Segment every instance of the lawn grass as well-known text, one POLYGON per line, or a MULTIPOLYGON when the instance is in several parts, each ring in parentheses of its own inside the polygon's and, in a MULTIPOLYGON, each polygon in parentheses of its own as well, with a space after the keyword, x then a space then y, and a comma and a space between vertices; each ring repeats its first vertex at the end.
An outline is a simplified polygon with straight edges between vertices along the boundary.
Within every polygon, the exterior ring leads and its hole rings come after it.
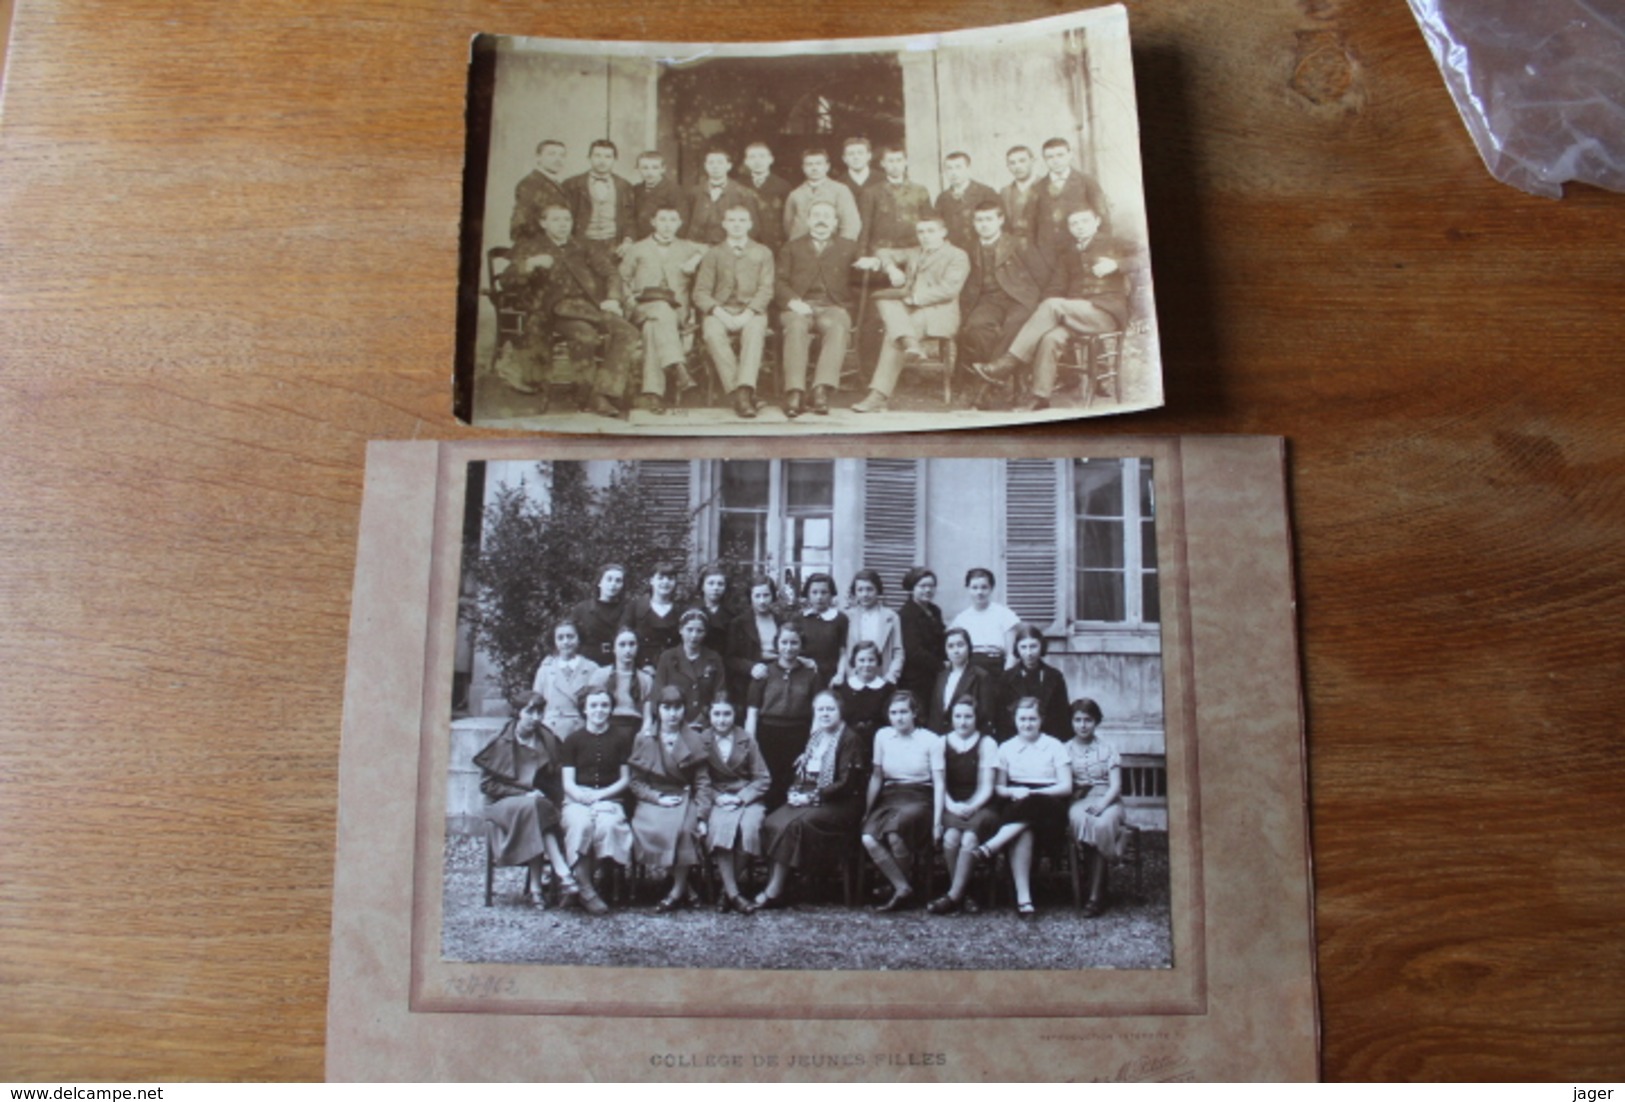
POLYGON ((714 908, 694 908, 664 916, 651 913, 662 884, 642 884, 637 903, 618 906, 607 916, 593 917, 580 910, 538 909, 521 900, 522 870, 497 869, 493 907, 483 907, 483 840, 452 835, 446 840, 442 948, 445 959, 473 962, 672 967, 839 970, 1169 968, 1172 964, 1166 833, 1143 832, 1143 890, 1136 894, 1131 873, 1120 872, 1108 910, 1098 918, 1086 919, 1074 908, 1064 877, 1036 888, 1037 921, 1020 922, 1008 900, 982 913, 932 917, 921 909, 878 915, 865 906, 848 907, 798 891, 790 908, 747 916, 717 913, 714 908))

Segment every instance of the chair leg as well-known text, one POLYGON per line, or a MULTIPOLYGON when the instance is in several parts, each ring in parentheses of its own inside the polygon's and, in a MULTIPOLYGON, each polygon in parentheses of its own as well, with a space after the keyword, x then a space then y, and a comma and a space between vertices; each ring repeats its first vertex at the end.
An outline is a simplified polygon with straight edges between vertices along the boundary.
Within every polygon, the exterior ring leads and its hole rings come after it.
POLYGON ((1067 843, 1068 847, 1068 860, 1070 876, 1075 908, 1081 910, 1084 904, 1082 881, 1082 871, 1080 867, 1080 847, 1079 843, 1069 838, 1067 843))
POLYGON ((484 897, 484 906, 488 908, 493 905, 494 859, 491 848, 491 838, 488 829, 484 838, 485 860, 484 897))
POLYGON ((945 407, 952 408, 952 392, 953 380, 957 362, 957 342, 952 338, 945 338, 943 381, 943 402, 945 407))

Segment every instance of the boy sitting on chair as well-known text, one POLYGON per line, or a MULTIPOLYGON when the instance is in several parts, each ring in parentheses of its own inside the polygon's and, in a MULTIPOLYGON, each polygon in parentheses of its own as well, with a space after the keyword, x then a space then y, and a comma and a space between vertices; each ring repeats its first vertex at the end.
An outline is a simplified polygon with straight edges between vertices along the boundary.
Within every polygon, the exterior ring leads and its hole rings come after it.
POLYGON ((1003 384, 1029 363, 1032 368, 1030 395, 1015 405, 1017 411, 1047 410, 1054 391, 1059 354, 1072 337, 1122 330, 1129 317, 1127 256, 1115 240, 1099 232, 1101 221, 1096 210, 1083 206, 1068 213, 1067 224, 1072 243, 1060 251, 1045 298, 1016 335, 1008 350, 989 363, 972 365, 973 372, 990 382, 1003 384))

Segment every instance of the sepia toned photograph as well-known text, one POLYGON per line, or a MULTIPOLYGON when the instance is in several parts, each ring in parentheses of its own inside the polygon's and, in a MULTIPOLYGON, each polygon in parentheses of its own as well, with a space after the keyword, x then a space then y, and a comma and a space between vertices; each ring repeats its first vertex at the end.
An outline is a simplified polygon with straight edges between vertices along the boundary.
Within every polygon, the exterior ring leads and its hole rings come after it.
POLYGON ((671 44, 476 37, 471 54, 454 405, 459 418, 480 426, 588 434, 866 433, 976 427, 1093 416, 1158 407, 1163 400, 1126 12, 1117 6, 1019 24, 919 37, 791 43, 671 44))
POLYGON ((480 460, 467 463, 444 804, 440 959, 460 963, 818 971, 1170 969, 1174 966, 1156 463, 1150 456, 963 458, 855 457, 480 460))

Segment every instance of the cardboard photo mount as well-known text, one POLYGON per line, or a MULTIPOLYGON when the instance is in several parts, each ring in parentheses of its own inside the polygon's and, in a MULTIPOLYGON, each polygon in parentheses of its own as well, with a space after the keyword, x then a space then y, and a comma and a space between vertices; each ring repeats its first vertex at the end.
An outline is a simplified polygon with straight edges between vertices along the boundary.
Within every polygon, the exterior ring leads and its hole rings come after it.
MULTIPOLYGON (((1011 972, 804 972, 467 964, 439 959, 446 760, 467 464, 474 460, 694 458, 693 442, 594 440, 375 442, 369 446, 354 593, 341 763, 327 1057, 329 1080, 912 1080, 1043 1079, 1094 1081, 1314 1079, 1318 1066, 1313 924, 1291 552, 1282 440, 1262 437, 1085 437, 1042 439, 928 436, 853 440, 849 454, 876 457, 1072 458, 1151 457, 1157 494, 1174 956, 1172 969, 1011 972)), ((827 457, 816 439, 731 446, 727 458, 827 457)))

